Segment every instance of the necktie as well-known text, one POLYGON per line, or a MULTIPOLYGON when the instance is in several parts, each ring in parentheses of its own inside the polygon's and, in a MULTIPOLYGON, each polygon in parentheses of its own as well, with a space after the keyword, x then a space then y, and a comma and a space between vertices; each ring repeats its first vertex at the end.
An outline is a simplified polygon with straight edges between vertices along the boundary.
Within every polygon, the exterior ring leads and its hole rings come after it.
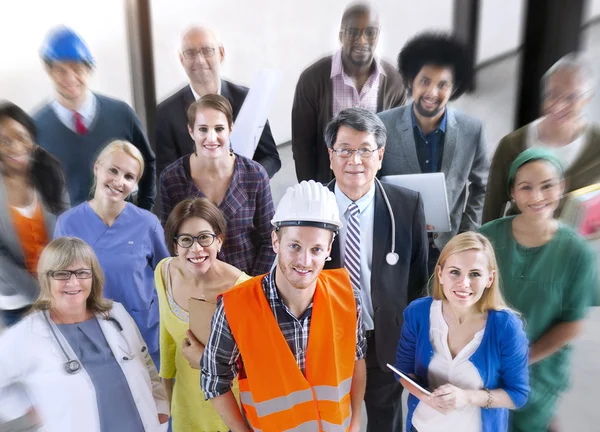
POLYGON ((351 203, 348 208, 347 212, 349 213, 348 223, 346 232, 346 236, 344 256, 344 264, 350 276, 351 283, 355 289, 360 290, 360 234, 359 209, 356 203, 351 203))
POLYGON ((74 115, 75 129, 78 134, 83 135, 87 132, 87 129, 84 123, 83 124, 83 119, 80 113, 74 111, 74 115))

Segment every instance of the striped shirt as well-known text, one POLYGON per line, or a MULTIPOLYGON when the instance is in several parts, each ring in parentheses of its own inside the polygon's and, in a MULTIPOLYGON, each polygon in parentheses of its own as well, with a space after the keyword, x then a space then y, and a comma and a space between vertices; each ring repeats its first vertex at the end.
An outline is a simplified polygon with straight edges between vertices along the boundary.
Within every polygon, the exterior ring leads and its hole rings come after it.
MULTIPOLYGON (((231 388, 231 383, 238 374, 240 352, 233 336, 225 314, 222 298, 220 298, 212 321, 212 332, 201 360, 201 387, 207 400, 227 393, 231 388)), ((297 318, 292 314, 280 298, 275 283, 275 269, 274 269, 262 279, 262 285, 265 295, 282 333, 301 371, 305 374, 306 355, 313 304, 311 303, 301 317, 297 318)), ((357 290, 353 289, 357 313, 356 344, 356 360, 365 359, 367 342, 364 332, 362 316, 360 295, 357 290)))
MULTIPOLYGON (((218 207, 224 214, 227 224, 227 230, 222 250, 217 257, 252 276, 268 273, 271 269, 275 256, 272 246, 271 235, 272 229, 271 220, 274 215, 274 207, 271 194, 268 174, 260 164, 240 155, 236 155, 233 177, 223 200, 218 207)), ((177 204, 187 198, 205 197, 195 184, 190 173, 190 154, 174 162, 163 171, 160 178, 160 189, 162 205, 161 220, 164 226, 170 213, 177 204)))
POLYGON ((355 87, 353 82, 346 74, 343 69, 342 58, 342 50, 340 49, 332 58, 331 76, 333 92, 333 116, 335 116, 341 111, 348 108, 359 107, 366 109, 374 113, 377 113, 377 107, 380 75, 385 73, 378 60, 374 59, 375 68, 369 77, 359 93, 355 87))

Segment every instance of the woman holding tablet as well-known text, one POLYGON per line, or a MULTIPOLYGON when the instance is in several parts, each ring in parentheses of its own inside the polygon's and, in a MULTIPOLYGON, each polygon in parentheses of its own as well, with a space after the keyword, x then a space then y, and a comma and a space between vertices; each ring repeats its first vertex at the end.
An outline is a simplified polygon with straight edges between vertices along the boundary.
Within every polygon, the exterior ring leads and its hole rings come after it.
POLYGON ((395 367, 432 390, 430 396, 403 378, 399 380, 410 393, 408 401, 407 431, 425 432, 447 430, 466 432, 495 432, 508 430, 508 410, 518 408, 526 403, 529 391, 527 362, 528 358, 528 344, 521 320, 507 307, 499 288, 496 259, 490 242, 482 235, 470 231, 454 237, 442 251, 435 270, 431 296, 414 301, 404 310, 404 322, 398 347, 395 367))

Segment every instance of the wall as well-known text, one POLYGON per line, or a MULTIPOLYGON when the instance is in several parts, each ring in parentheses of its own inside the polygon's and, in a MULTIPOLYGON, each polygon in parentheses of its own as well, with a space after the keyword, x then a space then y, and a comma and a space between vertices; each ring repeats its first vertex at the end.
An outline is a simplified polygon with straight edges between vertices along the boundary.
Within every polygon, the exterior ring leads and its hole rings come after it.
POLYGON ((522 23, 524 19, 526 0, 480 0, 479 29, 479 35, 477 54, 477 63, 481 63, 516 49, 521 44, 522 36, 522 23))
POLYGON ((122 99, 129 103, 132 102, 130 71, 125 22, 125 8, 123 0, 82 1, 78 0, 21 0, 15 1, 1 0, 2 4, 2 23, 0 27, 0 90, 0 99, 8 99, 25 109, 32 110, 52 96, 52 87, 39 56, 39 50, 48 31, 56 25, 63 24, 70 26, 85 39, 97 62, 97 69, 92 78, 92 87, 99 92, 122 99))
MULTIPOLYGON (((342 12, 349 0, 315 0, 295 1, 273 0, 255 0, 248 2, 233 0, 208 1, 204 0, 152 0, 154 50, 157 96, 160 101, 186 83, 187 79, 178 59, 177 54, 181 35, 189 25, 196 23, 205 25, 216 31, 225 45, 226 57, 223 67, 225 76, 236 83, 249 85, 258 70, 265 67, 282 69, 283 79, 269 116, 275 140, 279 143, 289 141, 291 133, 290 118, 294 89, 300 73, 309 65, 322 56, 333 52, 339 46, 337 36, 342 12)), ((394 63, 399 50, 410 36, 426 28, 451 29, 453 4, 452 0, 422 0, 418 2, 405 0, 374 1, 381 13, 382 32, 377 52, 384 58, 394 63)))

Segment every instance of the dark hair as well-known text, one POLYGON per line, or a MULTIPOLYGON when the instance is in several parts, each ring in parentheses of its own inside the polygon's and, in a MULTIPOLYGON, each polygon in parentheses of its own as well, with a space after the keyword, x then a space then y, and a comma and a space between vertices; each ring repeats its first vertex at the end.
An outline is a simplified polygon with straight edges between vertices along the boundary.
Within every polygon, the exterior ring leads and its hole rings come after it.
POLYGON ((373 13, 373 14, 377 14, 373 7, 373 6, 368 3, 359 2, 349 5, 344 11, 341 20, 340 28, 344 28, 346 21, 353 17, 360 16, 373 13))
POLYGON ((171 256, 175 255, 174 237, 177 235, 182 224, 187 220, 193 218, 199 218, 204 220, 210 224, 215 234, 219 235, 224 242, 227 227, 225 218, 222 212, 213 202, 206 198, 188 198, 178 203, 169 215, 164 229, 165 237, 165 241, 171 256))
POLYGON ((341 111, 327 124, 324 135, 325 141, 328 148, 331 149, 336 141, 340 126, 346 126, 358 131, 373 134, 378 148, 385 147, 387 136, 385 125, 377 115, 363 108, 349 108, 341 111))
POLYGON ((454 100, 464 93, 472 78, 472 74, 469 65, 469 55, 463 45, 451 34, 443 32, 426 32, 418 35, 408 41, 398 55, 398 69, 402 76, 408 89, 412 89, 412 83, 416 76, 425 65, 432 65, 451 68, 453 72, 453 93, 450 99, 454 100))
MULTIPOLYGON (((40 147, 36 145, 32 153, 29 168, 29 180, 31 184, 39 194, 43 202, 53 214, 58 215, 65 211, 68 207, 68 203, 65 200, 65 194, 66 186, 62 168, 58 160, 49 153, 40 147)), ((34 142, 36 141, 37 131, 33 119, 23 110, 15 104, 8 102, 0 104, 0 121, 6 118, 13 119, 25 127, 34 142)))
POLYGON ((197 112, 202 109, 212 109, 221 112, 226 116, 229 127, 231 129, 233 125, 233 111, 230 102, 223 96, 216 94, 208 94, 190 105, 187 112, 188 122, 189 127, 193 129, 195 123, 197 112))

